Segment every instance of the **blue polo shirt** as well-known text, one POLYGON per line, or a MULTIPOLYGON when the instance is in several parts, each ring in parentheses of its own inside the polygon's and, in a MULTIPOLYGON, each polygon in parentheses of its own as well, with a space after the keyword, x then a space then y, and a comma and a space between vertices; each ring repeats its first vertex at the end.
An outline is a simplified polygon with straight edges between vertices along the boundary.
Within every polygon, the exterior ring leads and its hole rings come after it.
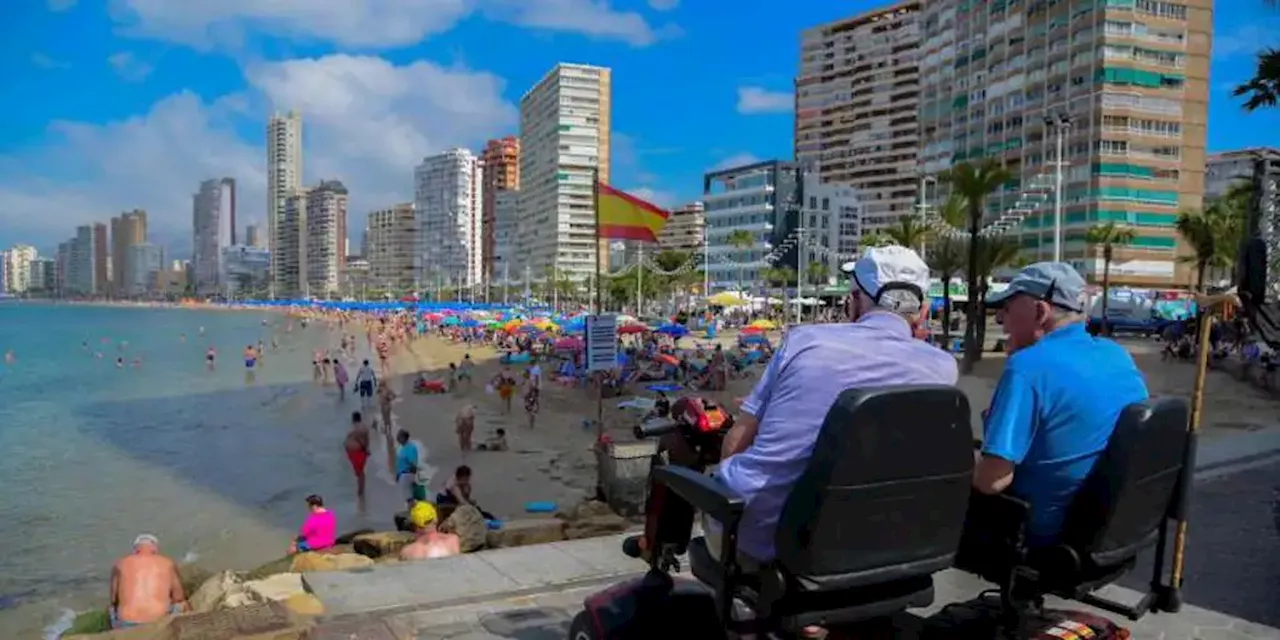
POLYGON ((995 392, 985 426, 983 453, 1015 463, 1014 481, 1008 491, 1032 504, 1028 533, 1032 545, 1053 543, 1063 527, 1067 506, 1106 446, 1121 412, 1128 405, 1149 398, 1145 380, 1127 350, 1109 339, 1090 337, 1083 323, 1073 323, 1050 332, 1035 344, 1011 355, 995 392))

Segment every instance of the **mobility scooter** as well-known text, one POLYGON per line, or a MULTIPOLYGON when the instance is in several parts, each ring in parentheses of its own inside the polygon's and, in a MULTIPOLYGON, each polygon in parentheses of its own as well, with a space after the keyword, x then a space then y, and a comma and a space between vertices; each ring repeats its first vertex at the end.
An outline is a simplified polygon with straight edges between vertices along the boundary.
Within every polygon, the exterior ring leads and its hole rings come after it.
MULTIPOLYGON (((845 630, 856 624, 859 637, 898 637, 903 612, 934 604, 934 574, 953 568, 952 582, 972 573, 987 580, 971 582, 977 600, 953 604, 917 624, 911 636, 952 640, 1086 638, 1093 640, 1128 638, 1128 632, 1106 618, 1088 613, 1044 608, 1045 595, 1074 600, 1136 620, 1149 612, 1178 610, 1178 578, 1163 583, 1163 561, 1156 560, 1150 589, 1136 605, 1120 605, 1093 593, 1133 569, 1139 554, 1155 547, 1162 559, 1173 521, 1183 521, 1195 446, 1186 401, 1166 397, 1131 406, 1119 417, 1115 433, 1069 509, 1069 524, 1059 545, 1030 550, 1016 537, 1002 554, 965 559, 961 542, 976 508, 990 509, 970 494, 974 462, 969 400, 955 387, 920 386, 844 391, 829 410, 806 467, 792 488, 777 522, 774 560, 755 561, 737 550, 737 532, 746 500, 703 472, 716 461, 723 433, 697 419, 703 404, 683 405, 693 418, 654 424, 642 434, 678 433, 686 444, 697 444, 700 464, 689 467, 653 461, 644 535, 624 541, 624 552, 648 561, 646 574, 589 596, 570 627, 570 640, 785 638, 803 636, 814 627, 845 630), (723 525, 719 554, 709 549, 706 537, 691 538, 695 510, 723 525), (683 554, 695 579, 677 576, 683 554), (985 598, 976 592, 994 584, 999 598, 985 598)), ((1013 499, 996 505, 1002 517, 1025 524, 1026 504, 1013 499)))

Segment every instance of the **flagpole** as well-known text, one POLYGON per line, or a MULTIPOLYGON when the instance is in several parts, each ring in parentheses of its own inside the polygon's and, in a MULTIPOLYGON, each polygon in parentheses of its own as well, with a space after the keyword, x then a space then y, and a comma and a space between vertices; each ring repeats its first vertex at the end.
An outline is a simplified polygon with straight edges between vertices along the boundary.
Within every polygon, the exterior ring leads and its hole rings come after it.
MULTIPOLYGON (((595 220, 596 263, 595 268, 595 283, 596 291, 595 312, 598 317, 603 314, 602 276, 601 225, 599 202, 600 191, 599 170, 598 165, 593 171, 593 204, 595 220)), ((603 426, 603 406, 604 394, 603 376, 593 373, 597 386, 596 429, 597 445, 601 442, 604 433, 603 426)))

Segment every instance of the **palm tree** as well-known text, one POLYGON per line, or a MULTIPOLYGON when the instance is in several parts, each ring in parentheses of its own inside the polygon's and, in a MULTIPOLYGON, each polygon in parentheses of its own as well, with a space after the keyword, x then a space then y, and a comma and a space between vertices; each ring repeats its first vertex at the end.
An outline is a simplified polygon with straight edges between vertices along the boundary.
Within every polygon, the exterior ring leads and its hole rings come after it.
MULTIPOLYGON (((749 232, 742 229, 732 231, 728 236, 727 242, 730 246, 736 249, 751 249, 755 244, 755 237, 749 232)), ((745 290, 745 262, 739 262, 739 281, 740 289, 745 290)))
POLYGON ((1233 95, 1237 97, 1248 96, 1243 107, 1245 111, 1251 112, 1263 107, 1272 108, 1276 106, 1280 97, 1280 49, 1266 48, 1257 55, 1257 63, 1254 77, 1247 82, 1239 85, 1233 90, 1233 95))
POLYGON ((944 236, 931 246, 927 261, 932 271, 937 273, 942 285, 943 308, 942 312, 943 338, 942 342, 944 349, 950 351, 951 337, 951 296, 950 281, 962 272, 966 254, 966 243, 955 238, 944 236))
POLYGON ((871 248, 887 246, 895 244, 894 240, 888 236, 879 232, 872 232, 862 236, 860 242, 861 248, 871 248))
POLYGON ((985 306, 979 293, 980 281, 979 261, 984 241, 980 235, 987 196, 1013 178, 1013 173, 994 159, 988 158, 976 165, 964 162, 954 166, 939 176, 941 180, 950 184, 954 192, 965 199, 968 206, 965 220, 969 236, 966 275, 969 300, 965 333, 965 346, 962 368, 966 373, 972 370, 974 364, 981 359, 982 343, 978 341, 978 325, 985 326, 985 306))
POLYGON ((1204 292, 1206 271, 1211 267, 1226 268, 1234 264, 1244 230, 1244 221, 1237 210, 1220 201, 1210 204, 1206 209, 1183 211, 1178 217, 1175 224, 1178 232, 1193 250, 1193 255, 1186 257, 1184 261, 1194 263, 1196 271, 1196 288, 1204 292))
POLYGON ((1113 258, 1114 246, 1118 244, 1129 244, 1135 239, 1134 229, 1119 226, 1114 222, 1108 222, 1104 224, 1095 225, 1089 229, 1086 235, 1086 242, 1090 245, 1102 247, 1104 266, 1101 297, 1101 333, 1106 336, 1108 332, 1107 320, 1110 282, 1109 277, 1110 268, 1113 258))
POLYGON ((977 307, 981 315, 976 318, 969 318, 968 325, 975 325, 974 340, 978 346, 978 355, 975 361, 981 359, 981 349, 985 344, 986 322, 986 313, 985 300, 987 293, 989 279, 992 273, 1004 267, 1013 266, 1021 266, 1027 261, 1021 252, 1020 241, 1007 235, 981 240, 977 261, 978 287, 969 289, 968 293, 972 308, 977 307))
POLYGON ((902 216, 897 219, 893 225, 884 230, 884 234, 900 246, 911 248, 919 248, 932 234, 932 228, 917 216, 902 216))
POLYGON ((829 275, 829 270, 826 264, 819 261, 811 261, 806 268, 806 280, 810 285, 819 286, 826 283, 829 275))

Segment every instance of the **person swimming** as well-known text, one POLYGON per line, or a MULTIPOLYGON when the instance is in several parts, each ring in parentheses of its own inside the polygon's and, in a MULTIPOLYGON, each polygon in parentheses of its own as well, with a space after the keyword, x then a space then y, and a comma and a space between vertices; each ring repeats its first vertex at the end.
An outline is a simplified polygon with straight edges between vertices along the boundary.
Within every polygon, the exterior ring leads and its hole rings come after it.
POLYGON ((116 367, 119 368, 123 368, 124 366, 124 358, 122 357, 117 357, 116 362, 116 367))
POLYGON ((216 355, 216 350, 212 345, 206 351, 206 364, 209 369, 213 369, 215 365, 216 355))

